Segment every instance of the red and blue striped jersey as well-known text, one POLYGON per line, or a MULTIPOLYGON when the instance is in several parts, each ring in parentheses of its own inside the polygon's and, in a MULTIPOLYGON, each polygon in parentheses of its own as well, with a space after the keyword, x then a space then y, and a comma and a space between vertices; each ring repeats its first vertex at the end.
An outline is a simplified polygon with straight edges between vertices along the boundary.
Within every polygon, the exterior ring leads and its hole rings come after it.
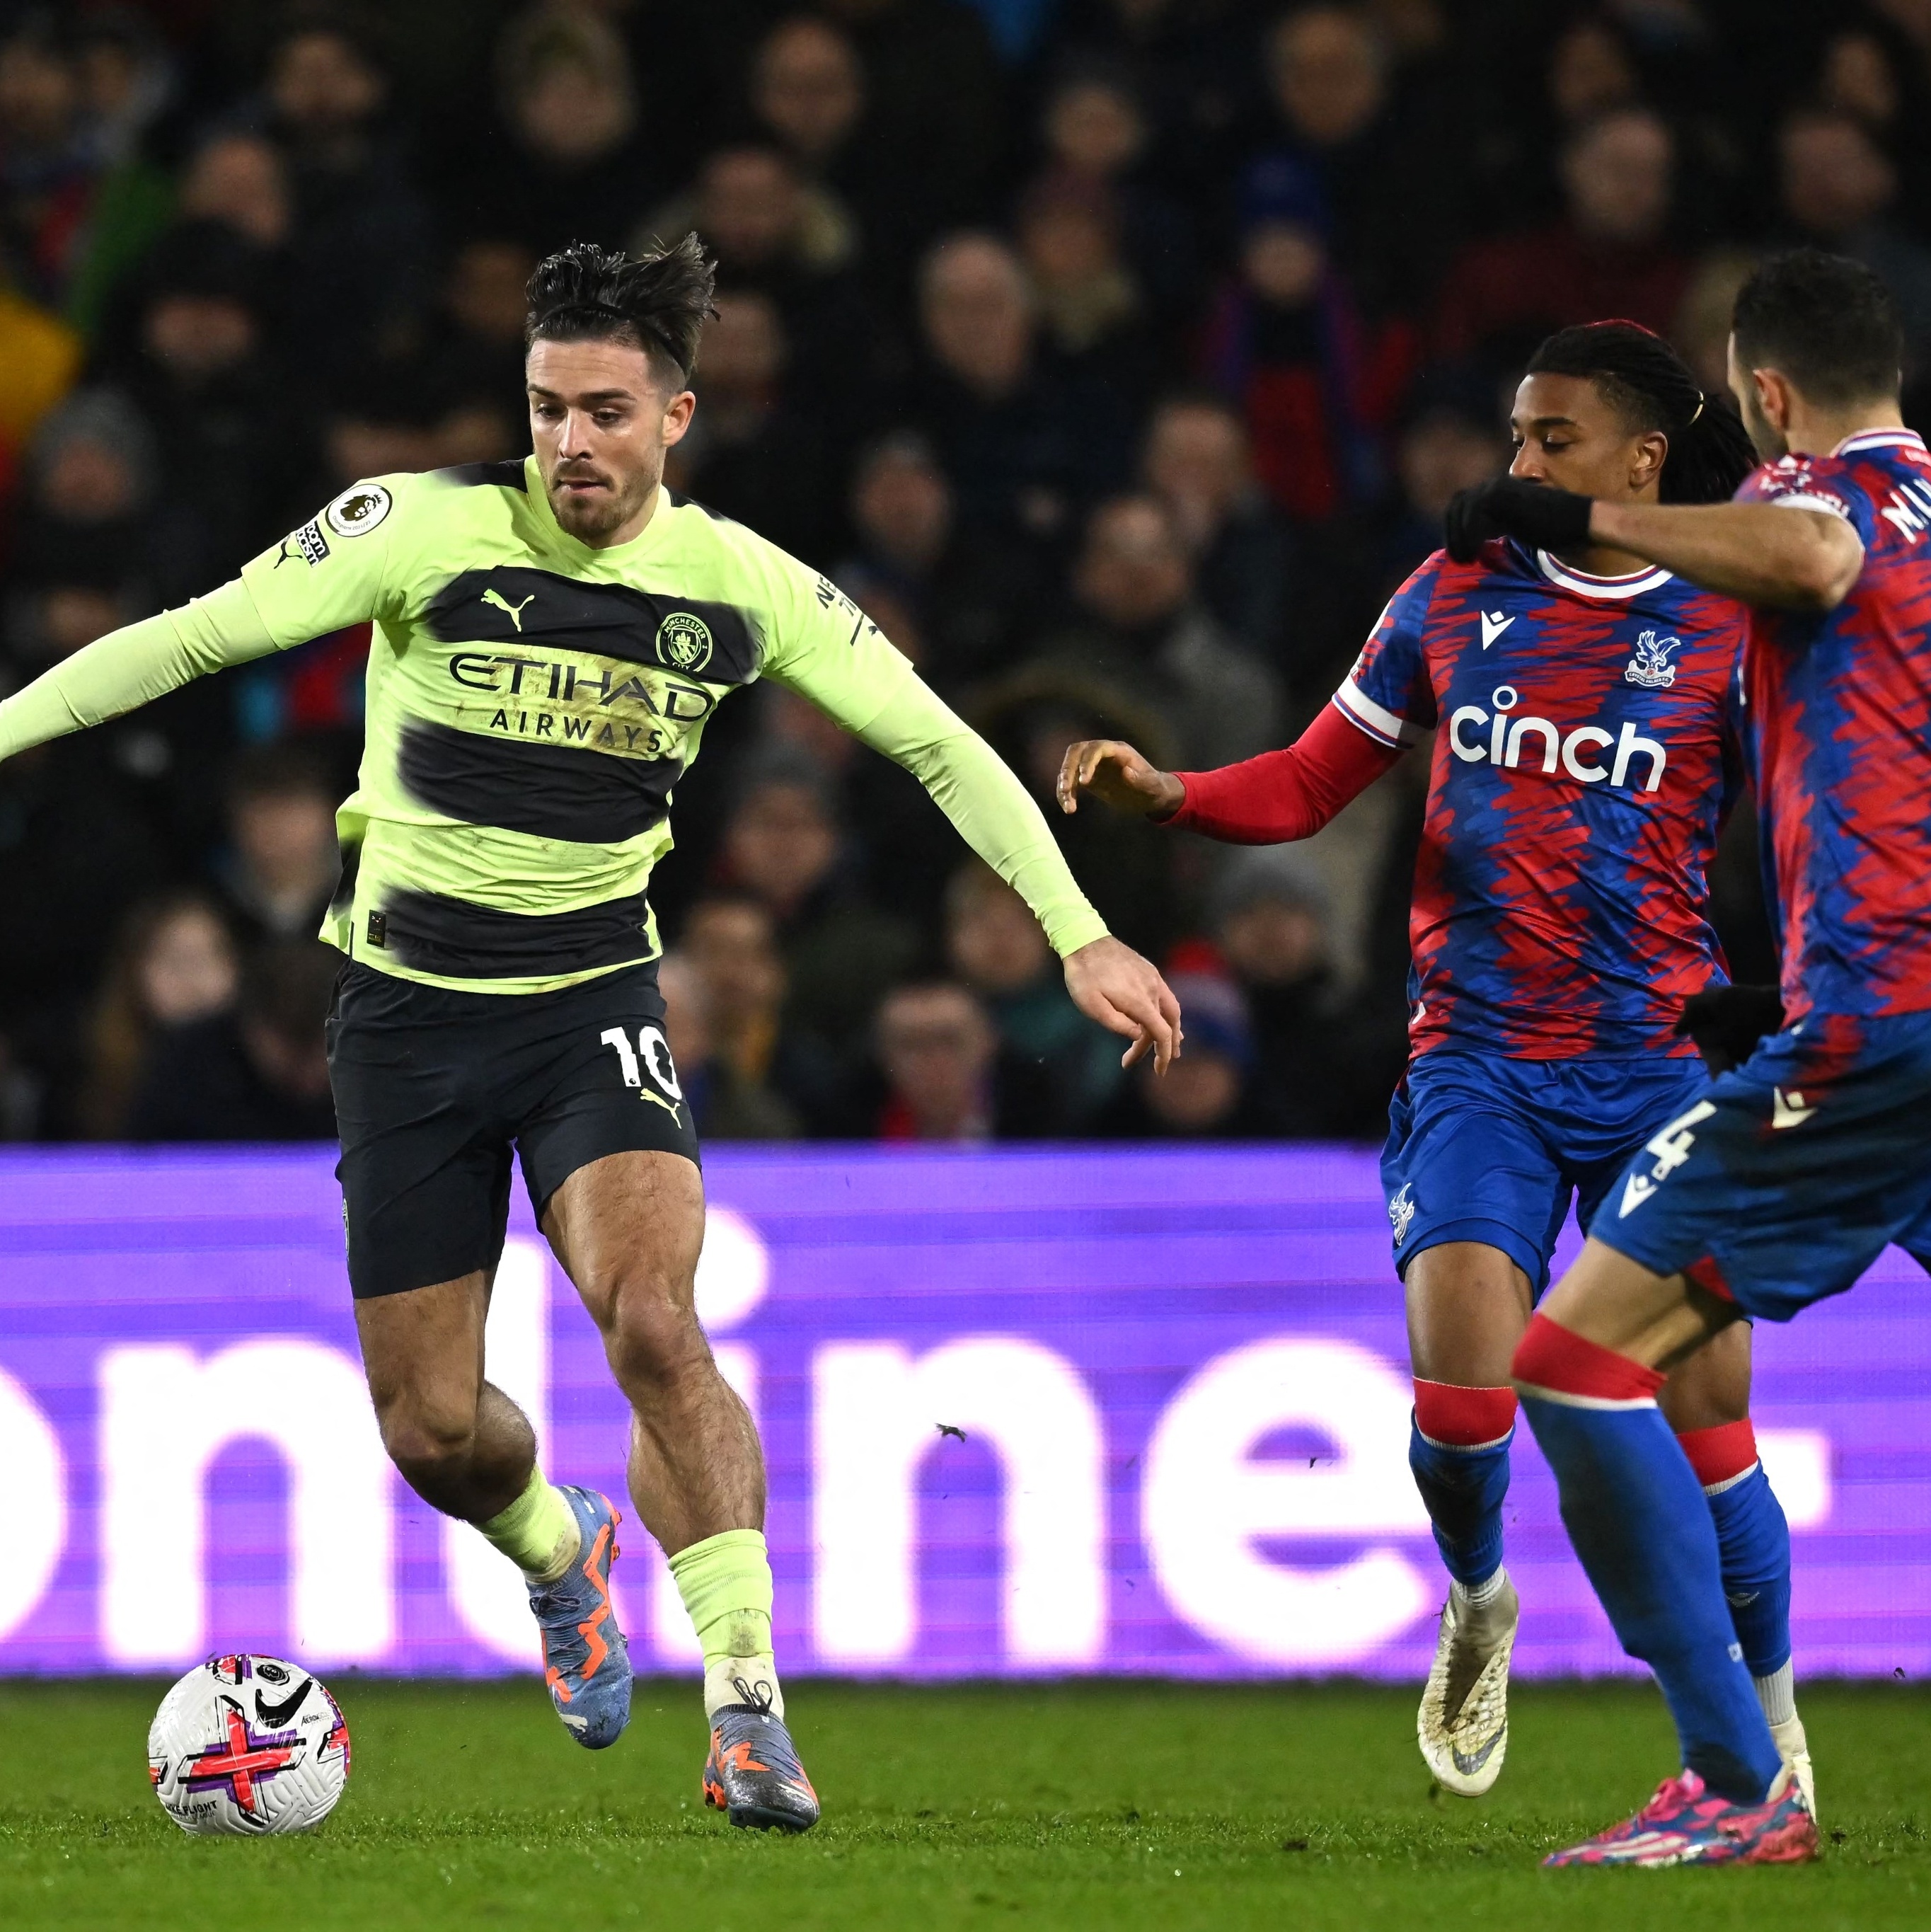
POLYGON ((1847 519, 1865 545, 1866 561, 1846 599, 1826 614, 1753 610, 1742 669, 1744 713, 1758 784, 1762 841, 1782 938, 1783 997, 1791 1021, 1810 1011, 1870 1017, 1931 1010, 1931 457, 1915 433, 1886 428, 1853 436, 1827 457, 1791 456, 1758 470, 1740 490, 1739 498, 1818 510, 1847 519))
POLYGON ((1706 916, 1707 874, 1723 816, 1741 778, 1735 684, 1746 620, 1741 606, 1654 568, 1621 578, 1593 578, 1510 542, 1495 542, 1468 566, 1437 553, 1396 593, 1333 703, 1378 742, 1405 745, 1435 730, 1430 783, 1411 915, 1411 1046, 1416 1054, 1451 1042, 1527 1060, 1691 1054, 1673 1031, 1684 998, 1727 976, 1720 943, 1706 916))

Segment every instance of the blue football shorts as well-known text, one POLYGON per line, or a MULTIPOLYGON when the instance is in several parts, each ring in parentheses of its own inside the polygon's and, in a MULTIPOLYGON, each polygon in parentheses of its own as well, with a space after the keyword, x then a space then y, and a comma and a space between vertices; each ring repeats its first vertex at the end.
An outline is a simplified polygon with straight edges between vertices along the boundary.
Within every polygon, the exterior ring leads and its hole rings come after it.
POLYGON ((1756 1316, 1786 1321, 1810 1304, 1848 1289, 1893 1241, 1931 1269, 1931 1012, 1873 1018, 1813 1013, 1796 1027, 1765 1040, 1747 1063, 1721 1077, 1643 1144, 1599 1214, 1593 1232, 1606 1244, 1660 1274, 1684 1274, 1756 1316))
POLYGON ((1540 1296, 1548 1285, 1550 1258, 1574 1197, 1579 1223, 1586 1232, 1634 1156, 1661 1127, 1694 1105, 1711 1084, 1700 1059, 1660 1057, 1528 1060, 1438 1047, 1414 1061, 1390 1105, 1390 1130, 1380 1161, 1398 1274, 1420 1252, 1448 1241, 1481 1242, 1508 1254, 1540 1296))

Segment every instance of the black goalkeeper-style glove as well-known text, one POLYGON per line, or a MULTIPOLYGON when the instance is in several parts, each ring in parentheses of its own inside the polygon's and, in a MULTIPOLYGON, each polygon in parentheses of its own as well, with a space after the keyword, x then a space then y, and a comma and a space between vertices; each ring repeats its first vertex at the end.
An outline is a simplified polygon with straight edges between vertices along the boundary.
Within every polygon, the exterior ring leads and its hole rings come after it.
POLYGON ((1785 1012, 1778 990, 1772 987, 1732 985, 1706 988, 1686 998, 1674 1032, 1691 1039, 1712 1075, 1724 1073, 1749 1059, 1762 1039, 1782 1030, 1785 1012))
POLYGON ((1534 483, 1505 475, 1457 493, 1445 512, 1446 546, 1453 560, 1464 564, 1474 561, 1484 544, 1499 536, 1513 536, 1531 546, 1553 551, 1580 548, 1588 543, 1593 499, 1547 484, 1534 483))

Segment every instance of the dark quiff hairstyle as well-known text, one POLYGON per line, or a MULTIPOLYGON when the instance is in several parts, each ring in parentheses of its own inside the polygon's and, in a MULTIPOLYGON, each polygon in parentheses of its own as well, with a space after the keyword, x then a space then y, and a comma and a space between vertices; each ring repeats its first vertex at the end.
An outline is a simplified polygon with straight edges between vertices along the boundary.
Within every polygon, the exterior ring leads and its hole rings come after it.
POLYGON ((1607 404, 1637 430, 1661 432, 1669 442, 1658 493, 1664 503, 1704 503, 1728 501, 1758 461, 1747 433, 1727 396, 1706 393, 1687 364, 1660 336, 1636 323, 1617 320, 1570 327, 1547 338, 1530 359, 1527 373, 1563 375, 1591 380, 1607 404))
POLYGON ((715 269, 695 234, 687 234, 680 242, 635 259, 592 243, 574 243, 541 261, 526 286, 526 347, 538 340, 608 340, 640 350, 655 363, 669 364, 675 373, 674 388, 682 388, 694 368, 700 334, 713 309, 715 269))
POLYGON ((1896 397, 1901 387, 1905 338, 1897 302, 1880 277, 1861 262, 1813 248, 1777 254, 1759 265, 1739 292, 1734 310, 1733 328, 1738 360, 1744 369, 1775 368, 1813 401, 1837 407, 1896 397))

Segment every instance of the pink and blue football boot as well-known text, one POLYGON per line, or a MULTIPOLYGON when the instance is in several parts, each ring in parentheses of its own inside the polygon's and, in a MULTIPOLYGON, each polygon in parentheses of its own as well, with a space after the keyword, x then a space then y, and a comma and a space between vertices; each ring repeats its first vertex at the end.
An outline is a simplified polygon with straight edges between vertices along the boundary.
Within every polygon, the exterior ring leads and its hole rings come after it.
POLYGON ((589 1749, 603 1749, 614 1742, 628 1723, 632 1679, 625 1640, 617 1623, 610 1595, 610 1569, 619 1552, 614 1539, 621 1516, 604 1496, 577 1486, 559 1486, 577 1520, 581 1538, 578 1553, 562 1577, 551 1583, 529 1585, 531 1607, 542 1631, 547 1682, 559 1716, 577 1742, 589 1749))
POLYGON ((1685 1864, 1801 1863, 1819 1856, 1816 1826, 1796 1778, 1786 1769, 1768 1798, 1756 1804, 1740 1804, 1709 1791, 1699 1775, 1687 1769, 1661 1784, 1649 1803, 1633 1819, 1544 1859, 1546 1867, 1620 1865, 1661 1868, 1685 1864))

